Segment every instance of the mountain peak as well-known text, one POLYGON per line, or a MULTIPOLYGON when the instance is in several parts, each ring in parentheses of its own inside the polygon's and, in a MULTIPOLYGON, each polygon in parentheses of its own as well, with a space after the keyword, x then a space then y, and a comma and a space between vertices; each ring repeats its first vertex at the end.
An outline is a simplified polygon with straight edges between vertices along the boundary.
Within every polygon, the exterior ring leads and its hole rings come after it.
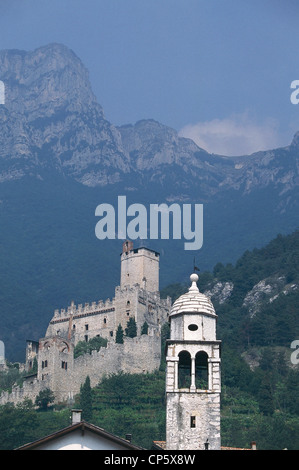
POLYGON ((28 52, 20 50, 5 50, 0 52, 0 76, 6 87, 6 104, 10 111, 24 112, 31 116, 35 120, 36 110, 39 115, 41 110, 45 114, 53 115, 53 108, 60 108, 66 105, 85 109, 92 104, 96 104, 96 99, 92 91, 89 81, 89 73, 81 61, 72 50, 61 44, 53 43, 28 52))
POLYGON ((87 69, 73 51, 61 44, 53 43, 31 51, 4 50, 0 54, 0 76, 5 85, 5 106, 0 107, 0 122, 1 126, 0 143, 0 164, 0 180, 4 181, 16 175, 40 174, 40 167, 51 167, 86 184, 102 184, 107 181, 115 181, 118 177, 115 172, 126 170, 126 157, 120 146, 120 137, 114 126, 105 119, 103 111, 92 90, 87 69))

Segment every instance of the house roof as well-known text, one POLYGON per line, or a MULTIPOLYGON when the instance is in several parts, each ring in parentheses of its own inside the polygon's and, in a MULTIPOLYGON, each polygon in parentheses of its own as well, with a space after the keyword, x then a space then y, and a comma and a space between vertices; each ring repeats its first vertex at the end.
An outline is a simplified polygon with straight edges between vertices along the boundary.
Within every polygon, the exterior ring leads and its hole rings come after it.
POLYGON ((119 437, 99 427, 82 420, 81 422, 68 426, 59 431, 53 433, 45 437, 30 443, 28 443, 14 450, 32 450, 36 449, 45 444, 48 444, 78 430, 82 433, 88 431, 96 435, 100 438, 103 438, 116 444, 126 449, 137 450, 145 450, 141 447, 137 446, 133 444, 127 440, 119 437))

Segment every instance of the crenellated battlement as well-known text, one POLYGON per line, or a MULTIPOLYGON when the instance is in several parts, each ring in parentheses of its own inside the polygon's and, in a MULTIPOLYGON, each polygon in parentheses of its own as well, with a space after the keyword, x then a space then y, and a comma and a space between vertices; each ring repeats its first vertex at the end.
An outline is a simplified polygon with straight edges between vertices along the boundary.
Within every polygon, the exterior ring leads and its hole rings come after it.
POLYGON ((66 309, 57 309, 54 311, 54 315, 50 323, 51 324, 59 323, 68 321, 72 318, 73 319, 80 318, 93 315, 101 314, 110 312, 115 310, 113 300, 107 299, 105 302, 101 300, 97 302, 92 302, 91 304, 87 303, 83 304, 78 304, 78 307, 73 303, 66 309))

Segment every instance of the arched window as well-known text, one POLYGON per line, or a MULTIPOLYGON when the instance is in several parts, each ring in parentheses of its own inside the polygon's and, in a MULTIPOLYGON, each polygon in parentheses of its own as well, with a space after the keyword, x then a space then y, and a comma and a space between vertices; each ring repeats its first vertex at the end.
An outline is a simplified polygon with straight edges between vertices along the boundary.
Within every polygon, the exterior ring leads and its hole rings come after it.
POLYGON ((208 389, 208 356, 206 352, 202 351, 201 351, 196 354, 195 361, 195 385, 197 389, 204 389, 204 390, 208 389))
POLYGON ((181 351, 179 354, 178 375, 178 387, 181 388, 190 388, 191 382, 191 357, 189 352, 185 351, 181 351))

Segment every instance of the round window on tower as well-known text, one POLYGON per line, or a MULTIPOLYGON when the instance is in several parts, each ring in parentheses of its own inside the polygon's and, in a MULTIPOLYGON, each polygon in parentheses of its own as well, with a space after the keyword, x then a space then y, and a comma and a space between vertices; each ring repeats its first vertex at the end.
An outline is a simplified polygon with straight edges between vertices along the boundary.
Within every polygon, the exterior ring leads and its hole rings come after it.
POLYGON ((198 325, 194 324, 190 324, 188 327, 188 328, 190 331, 194 331, 198 330, 198 325))

